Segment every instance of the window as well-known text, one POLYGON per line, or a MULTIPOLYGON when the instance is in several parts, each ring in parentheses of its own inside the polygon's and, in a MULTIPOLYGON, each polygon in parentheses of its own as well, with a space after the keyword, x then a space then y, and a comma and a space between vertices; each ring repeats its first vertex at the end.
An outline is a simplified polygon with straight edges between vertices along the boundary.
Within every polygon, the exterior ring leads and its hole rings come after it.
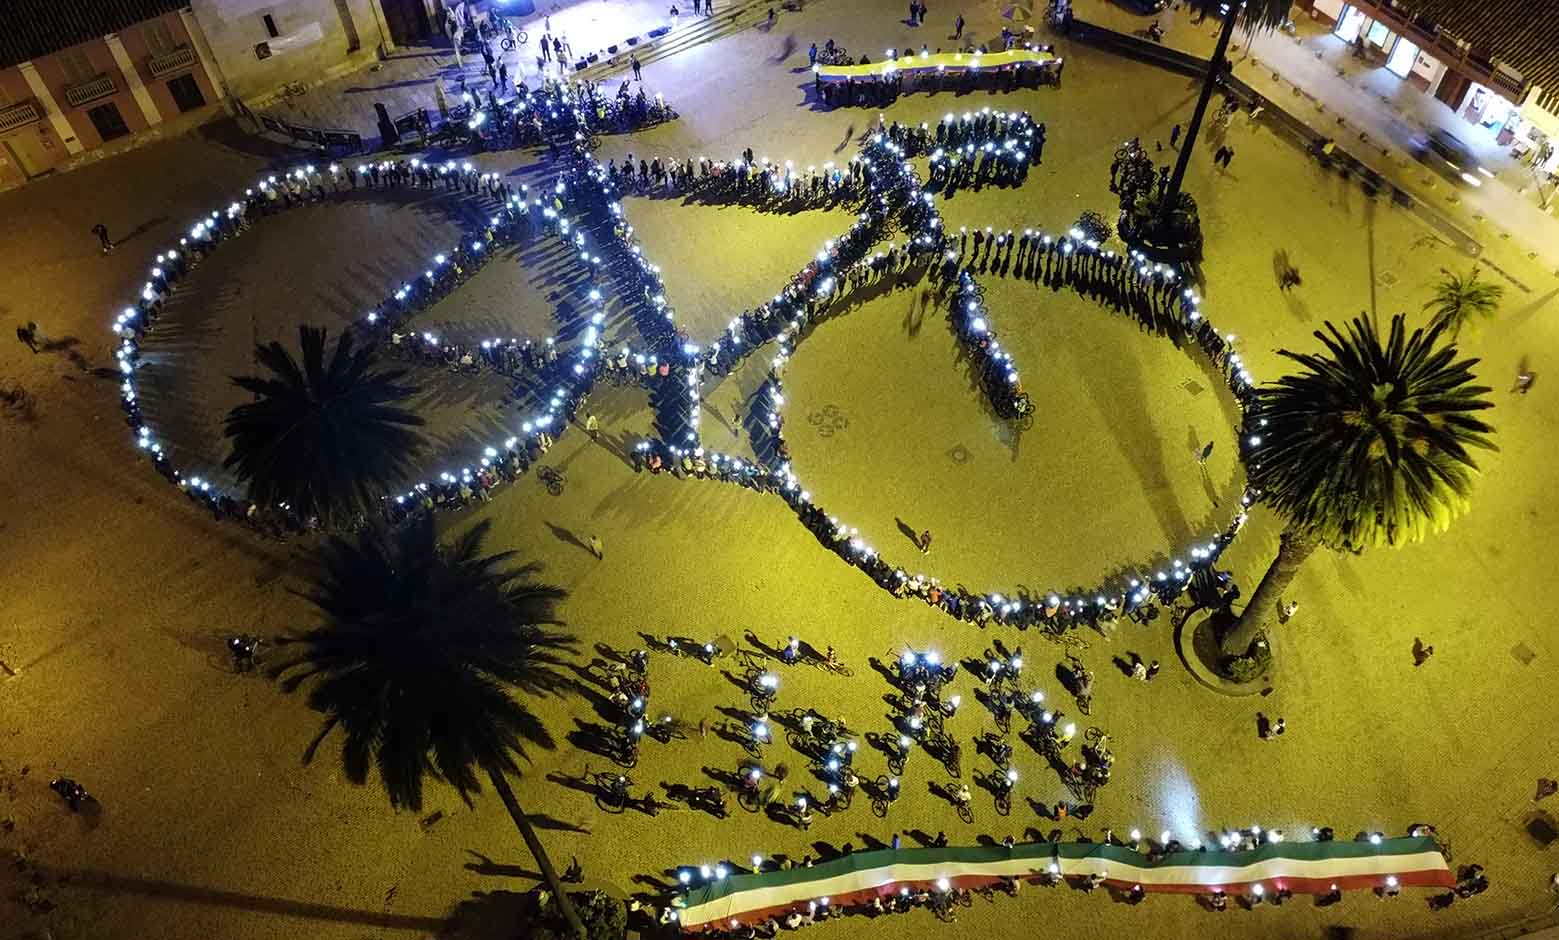
POLYGON ((279 37, 280 33, 272 14, 266 13, 262 18, 268 37, 273 38, 279 37))
POLYGON ((84 49, 78 47, 64 50, 57 54, 58 60, 64 72, 66 85, 76 85, 89 81, 97 76, 98 70, 94 68, 84 49))
POLYGON ((155 20, 146 23, 143 27, 143 36, 149 51, 154 56, 164 56, 171 52, 177 47, 170 27, 165 21, 155 20))

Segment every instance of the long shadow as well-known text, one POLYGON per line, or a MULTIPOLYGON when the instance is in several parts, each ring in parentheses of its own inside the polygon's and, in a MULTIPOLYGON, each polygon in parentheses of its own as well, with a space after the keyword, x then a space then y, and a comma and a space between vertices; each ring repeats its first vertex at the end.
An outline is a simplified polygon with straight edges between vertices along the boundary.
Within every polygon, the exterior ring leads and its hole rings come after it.
POLYGON ((449 922, 443 918, 393 914, 201 886, 153 878, 126 876, 100 870, 33 865, 34 869, 49 879, 110 894, 129 895, 289 917, 393 929, 435 931, 443 930, 449 922))
POLYGON ((565 543, 573 546, 594 556, 594 550, 585 542, 568 529, 558 526, 550 522, 543 523, 557 539, 565 543))

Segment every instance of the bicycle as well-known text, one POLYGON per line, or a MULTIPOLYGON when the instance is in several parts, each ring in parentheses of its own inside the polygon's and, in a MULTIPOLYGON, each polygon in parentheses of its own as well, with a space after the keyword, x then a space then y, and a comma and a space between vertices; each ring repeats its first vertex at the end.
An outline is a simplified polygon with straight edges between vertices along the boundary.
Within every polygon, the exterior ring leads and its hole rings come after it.
POLYGON ((974 824, 974 815, 969 801, 958 799, 959 784, 954 781, 944 784, 936 785, 939 795, 953 804, 960 819, 967 824, 974 824))
POLYGON ((837 661, 831 661, 825 658, 810 660, 815 667, 831 674, 847 678, 854 677, 854 670, 842 663, 837 661))
POLYGON ((593 774, 591 778, 595 788, 595 803, 605 812, 619 814, 625 811, 630 800, 629 791, 633 781, 624 775, 609 772, 593 774))
POLYGON ((886 775, 879 775, 874 782, 874 787, 871 794, 872 813, 880 818, 884 818, 887 814, 889 808, 897 798, 898 792, 898 780, 896 776, 891 778, 886 775))
POLYGON ((543 483, 550 495, 557 496, 563 492, 566 481, 564 474, 556 468, 548 466, 540 466, 536 471, 538 480, 543 483))

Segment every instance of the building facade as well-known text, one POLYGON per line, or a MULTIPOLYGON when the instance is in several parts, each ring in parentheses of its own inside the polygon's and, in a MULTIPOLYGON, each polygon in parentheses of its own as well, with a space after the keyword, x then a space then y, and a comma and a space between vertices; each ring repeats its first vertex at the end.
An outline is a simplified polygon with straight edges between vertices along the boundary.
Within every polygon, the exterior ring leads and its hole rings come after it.
POLYGON ((1375 0, 1298 0, 1298 6, 1317 20, 1330 24, 1334 37, 1353 46, 1357 56, 1378 65, 1446 105, 1493 145, 1509 148, 1537 171, 1552 173, 1559 164, 1559 70, 1559 19, 1553 7, 1527 0, 1375 0))
POLYGON ((310 84, 358 69, 400 45, 427 37, 433 22, 426 0, 192 0, 192 12, 210 45, 230 93, 249 102, 264 101, 291 82, 310 84))
POLYGON ((52 171, 81 154, 173 121, 199 121, 215 113, 222 96, 208 54, 198 43, 198 27, 178 0, 91 0, 73 11, 35 0, 8 0, 0 36, 0 187, 12 186, 52 171))

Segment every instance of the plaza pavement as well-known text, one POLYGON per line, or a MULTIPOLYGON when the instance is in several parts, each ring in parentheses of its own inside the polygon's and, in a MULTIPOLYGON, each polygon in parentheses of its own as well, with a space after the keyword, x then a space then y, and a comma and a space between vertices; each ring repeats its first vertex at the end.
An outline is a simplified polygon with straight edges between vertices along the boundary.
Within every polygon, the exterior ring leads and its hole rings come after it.
MULTIPOLYGON (((0 424, 0 657, 20 674, 0 681, 0 813, 16 821, 0 848, 25 851, 56 910, 34 916, 15 901, 23 874, 4 868, 0 923, 21 935, 281 938, 430 936, 458 901, 492 911, 533 866, 494 799, 469 809, 435 788, 422 815, 389 813, 378 790, 345 785, 328 744, 313 767, 298 766, 316 719, 261 680, 224 672, 221 637, 236 630, 267 634, 309 621, 295 596, 298 545, 277 546, 210 522, 134 458, 117 406, 114 383, 89 371, 111 363, 105 322, 141 281, 147 257, 270 162, 192 138, 161 145, 2 197, 0 212, 19 221, 0 258, 3 320, 37 319, 52 336, 77 335, 88 367, 0 345, 0 376, 22 382, 40 401, 36 424, 0 424), (105 806, 95 826, 67 814, 44 785, 58 772, 81 779, 105 806), (95 220, 146 231, 101 259, 86 231, 95 220)), ((1139 908, 1060 890, 975 906, 947 927, 922 914, 817 927, 817 937, 983 936, 1014 925, 1088 939, 1148 930, 1161 937, 1318 936, 1325 925, 1355 925, 1361 937, 1460 937, 1549 907, 1554 857, 1522 833, 1537 775, 1553 776, 1555 649, 1541 543, 1556 523, 1546 458, 1557 415, 1540 352, 1553 347, 1552 280, 1510 255, 1532 292, 1512 291, 1500 319, 1463 339, 1495 393, 1500 453, 1488 456, 1472 512, 1435 541, 1396 552, 1313 559, 1294 585, 1302 610, 1281 638, 1282 661, 1272 697, 1239 701, 1209 694, 1179 667, 1166 627, 1129 627, 1083 654, 1098 676, 1093 720, 1115 736, 1116 770, 1088 830, 1336 825, 1340 832, 1434 822, 1463 860, 1487 865, 1492 890, 1433 916, 1417 897, 1211 916, 1185 900, 1155 898, 1139 908), (1150 687, 1115 674, 1109 658, 1130 649, 1166 665, 1150 687), (1264 743, 1254 735, 1255 710, 1288 719, 1284 739, 1264 743), (1524 354, 1540 375, 1530 396, 1506 393, 1524 354), (1419 670, 1408 652, 1415 636, 1438 650, 1419 670)), ((992 585, 1061 580, 1094 533, 1046 532, 1038 519, 1048 506, 1140 498, 1124 487, 1159 481, 1191 519, 1207 492, 1190 480, 1189 427, 1213 422, 1199 372, 1079 301, 1016 284, 990 284, 998 330, 1071 348, 1025 352, 1025 381, 1042 410, 1025 461, 1048 415, 1061 415, 1049 447, 1085 440, 1099 473, 1016 478, 994 452, 967 467, 929 446, 923 464, 868 437, 872 373, 889 389, 923 385, 927 426, 990 436, 935 315, 912 340, 901 322, 903 292, 820 328, 798 354, 787 382, 798 468, 842 502, 891 483, 893 498, 859 503, 878 546, 906 564, 917 561, 887 516, 945 511, 926 568, 992 585), (958 501, 1004 484, 1034 493, 1011 517, 959 519, 958 501), (833 401, 852 421, 832 439, 806 438, 808 413, 833 401), (1133 410, 1111 415, 1089 369, 1110 380, 1133 410), (1115 345, 1156 366, 1134 379, 1108 353, 1115 345)), ((988 635, 886 596, 819 546, 780 503, 740 489, 631 473, 613 450, 651 427, 642 392, 602 388, 590 404, 605 419, 601 444, 570 433, 547 458, 569 478, 560 498, 529 478, 451 528, 493 519, 493 545, 546 561, 550 577, 574 592, 564 612, 585 643, 638 644, 637 631, 831 641, 859 674, 849 682, 787 669, 779 706, 814 705, 864 730, 883 729, 882 684, 863 665, 901 644, 975 656, 996 637, 1022 643, 1037 681, 1062 652, 1010 631, 988 635), (572 542, 602 536, 603 562, 572 542)), ((1206 311, 1235 334, 1258 378, 1278 374, 1277 347, 1314 348, 1309 332, 1327 317, 1418 309, 1437 266, 1466 264, 1408 214, 1371 203, 1261 130, 1236 124, 1238 157, 1227 175, 1196 159, 1188 180, 1207 221, 1206 311), (1288 249, 1306 282, 1290 299, 1277 293, 1271 255, 1288 249)), ((922 41, 886 3, 850 17, 823 3, 767 34, 747 33, 648 66, 647 83, 680 91, 678 123, 604 144, 600 155, 758 152, 811 163, 866 127, 872 112, 810 110, 801 74, 807 41, 831 35, 854 50, 922 41), (798 52, 773 63, 793 30, 798 52)), ((977 796, 975 826, 962 826, 924 790, 940 773, 912 757, 904 797, 885 822, 859 808, 801 834, 747 818, 601 816, 584 796, 546 782, 548 771, 577 772, 588 759, 566 748, 541 754, 520 792, 557 859, 579 855, 590 882, 636 891, 629 878, 674 864, 835 844, 913 827, 963 840, 1051 827, 1020 805, 1003 821, 977 796)), ((1084 208, 1108 209, 1107 162, 1119 139, 1161 136, 1190 112, 1192 84, 1085 48, 1067 48, 1066 86, 1002 96, 908 96, 888 116, 917 122, 974 106, 1030 109, 1051 128, 1044 161, 1021 190, 960 194, 942 209, 949 224, 1066 226, 1084 208)), ((294 290, 259 312, 222 300, 239 355, 256 322, 281 335, 298 316, 333 323, 331 266, 297 256, 279 274, 294 290)), ((277 225, 340 226, 331 254, 352 277, 341 311, 375 299, 373 265, 400 270, 356 232, 366 211, 415 231, 421 214, 327 206, 277 225)), ((784 263, 738 266, 722 244, 667 278, 681 307, 768 295, 784 263)), ((741 701, 712 669, 654 657, 652 708, 695 720, 741 701)), ((739 749, 715 739, 646 748, 638 789, 736 763, 739 749)), ((800 230, 773 244, 747 209, 702 212, 697 238, 803 260, 815 247, 800 230)), ((1251 585, 1275 548, 1275 521, 1261 511, 1226 560, 1251 585)), ((1162 503, 1140 503, 1116 563, 1153 549, 1162 503)), ((1031 753, 1019 754, 1020 794, 1051 803, 1062 790, 1031 753)), ((658 239, 682 241, 666 201, 639 208, 658 239)), ((222 252, 281 254, 264 223, 222 252)), ((963 740, 983 729, 969 685, 959 680, 966 704, 951 726, 963 740)), ((560 736, 590 712, 577 702, 541 708, 560 736)), ((966 14, 982 35, 1000 29, 994 8, 966 14)), ((536 158, 505 152, 480 159, 505 171, 536 158)), ((708 393, 728 418, 739 396, 722 384, 708 393)))

